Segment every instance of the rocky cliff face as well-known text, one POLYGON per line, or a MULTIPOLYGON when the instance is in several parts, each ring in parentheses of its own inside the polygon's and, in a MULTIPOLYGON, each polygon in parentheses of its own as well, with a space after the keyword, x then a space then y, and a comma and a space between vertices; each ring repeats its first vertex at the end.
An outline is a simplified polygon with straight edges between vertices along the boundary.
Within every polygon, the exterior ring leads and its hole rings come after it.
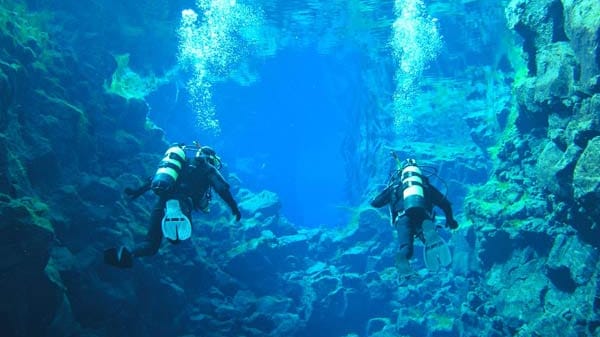
MULTIPOLYGON (((0 162, 0 221, 2 260, 0 271, 2 300, 1 308, 3 331, 8 336, 68 335, 77 326, 74 293, 86 288, 81 285, 70 287, 67 274, 85 278, 110 234, 101 235, 102 227, 110 228, 130 212, 120 203, 121 183, 132 181, 124 172, 144 170, 144 163, 164 148, 161 131, 150 127, 146 120, 147 107, 143 101, 129 101, 108 95, 99 90, 106 74, 79 60, 79 55, 60 48, 47 32, 50 16, 29 12, 20 4, 6 3, 0 11, 0 38, 1 42, 0 83, 2 94, 0 110, 0 139, 2 151, 0 162)), ((122 237, 113 231, 112 237, 122 237)))
POLYGON ((598 128, 600 89, 598 85, 600 53, 600 5, 595 1, 519 1, 510 1, 506 11, 509 26, 520 35, 526 60, 526 76, 517 77, 513 87, 515 103, 510 119, 515 123, 506 128, 499 144, 495 173, 491 180, 470 194, 465 210, 467 215, 478 227, 478 252, 486 285, 482 285, 476 292, 484 291, 495 307, 492 314, 481 315, 473 308, 473 322, 480 326, 482 321, 503 320, 502 330, 521 336, 536 334, 547 336, 553 335, 584 336, 597 334, 599 304, 598 295, 598 253, 599 243, 597 199, 599 195, 597 161, 598 128))

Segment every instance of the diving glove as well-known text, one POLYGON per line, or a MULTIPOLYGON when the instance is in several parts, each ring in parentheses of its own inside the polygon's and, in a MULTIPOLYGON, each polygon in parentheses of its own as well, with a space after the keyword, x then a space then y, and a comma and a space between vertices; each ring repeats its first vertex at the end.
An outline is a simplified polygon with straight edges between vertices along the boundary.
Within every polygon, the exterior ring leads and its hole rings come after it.
POLYGON ((133 255, 131 251, 125 247, 121 247, 105 249, 104 254, 104 262, 112 266, 120 268, 131 268, 133 265, 133 255))

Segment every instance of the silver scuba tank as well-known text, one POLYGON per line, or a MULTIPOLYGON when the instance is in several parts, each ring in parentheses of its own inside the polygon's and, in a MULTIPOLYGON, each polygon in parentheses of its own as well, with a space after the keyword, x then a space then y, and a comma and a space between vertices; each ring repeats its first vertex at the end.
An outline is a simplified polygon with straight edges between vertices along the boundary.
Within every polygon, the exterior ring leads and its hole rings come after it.
POLYGON ((423 177, 422 173, 415 160, 413 159, 408 159, 404 165, 401 174, 401 180, 403 191, 404 212, 409 215, 427 215, 425 200, 423 177))
POLYGON ((179 146, 171 146, 165 153, 164 157, 160 162, 151 183, 151 188, 156 194, 161 195, 173 188, 186 162, 186 155, 184 149, 179 146))

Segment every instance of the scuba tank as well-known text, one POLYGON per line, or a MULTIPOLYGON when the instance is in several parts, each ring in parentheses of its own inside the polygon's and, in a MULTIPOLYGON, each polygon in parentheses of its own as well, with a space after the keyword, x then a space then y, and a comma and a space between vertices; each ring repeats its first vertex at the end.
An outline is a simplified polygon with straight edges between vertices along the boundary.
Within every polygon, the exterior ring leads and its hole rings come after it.
POLYGON ((406 214, 410 216, 426 216, 427 214, 424 193, 424 187, 422 171, 421 170, 414 159, 407 159, 403 166, 401 173, 401 179, 404 207, 406 214))
POLYGON ((184 149, 177 145, 169 148, 160 162, 151 183, 151 188, 156 194, 161 195, 173 188, 186 162, 186 155, 184 149))

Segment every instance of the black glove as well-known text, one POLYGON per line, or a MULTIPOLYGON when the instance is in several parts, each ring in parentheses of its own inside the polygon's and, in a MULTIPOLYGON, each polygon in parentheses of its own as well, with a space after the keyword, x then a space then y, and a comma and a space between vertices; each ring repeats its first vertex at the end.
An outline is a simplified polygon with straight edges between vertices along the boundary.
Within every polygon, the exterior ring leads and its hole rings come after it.
POLYGON ((241 214, 238 208, 236 208, 232 210, 232 213, 235 217, 236 222, 239 222, 241 218, 241 214))
POLYGON ((128 198, 133 199, 135 198, 137 193, 136 192, 135 190, 129 187, 128 187, 124 189, 124 193, 126 194, 128 198))
POLYGON ((450 228, 451 229, 456 229, 458 228, 458 224, 455 219, 451 218, 446 220, 446 227, 450 228))
POLYGON ((137 198, 142 195, 145 191, 144 189, 135 189, 128 187, 124 189, 124 192, 130 200, 136 199, 137 198))

